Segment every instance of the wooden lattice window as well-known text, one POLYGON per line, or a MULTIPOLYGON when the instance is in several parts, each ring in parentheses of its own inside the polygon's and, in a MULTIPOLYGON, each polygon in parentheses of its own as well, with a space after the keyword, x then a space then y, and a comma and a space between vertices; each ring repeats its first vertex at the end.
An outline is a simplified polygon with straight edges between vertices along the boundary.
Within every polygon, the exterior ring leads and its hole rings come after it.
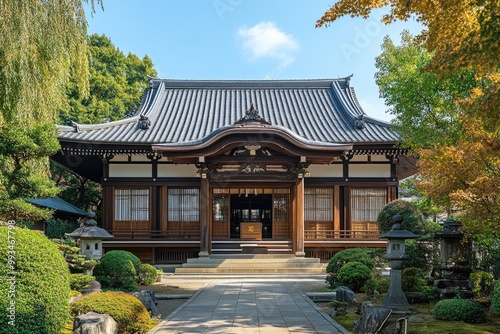
POLYGON ((213 238, 228 239, 230 236, 229 207, 230 203, 230 198, 229 189, 214 189, 213 191, 212 224, 212 234, 213 238))
POLYGON ((119 188, 114 190, 114 215, 113 230, 150 230, 150 197, 149 188, 137 188, 131 189, 119 188))
POLYGON ((304 212, 305 230, 310 231, 314 231, 314 234, 307 234, 314 238, 324 238, 328 235, 324 231, 333 230, 333 215, 334 207, 333 196, 334 198, 333 188, 304 188, 304 212))
POLYGON ((168 222, 199 222, 200 206, 200 191, 196 188, 168 188, 168 222))
POLYGON ((273 215, 272 232, 273 238, 290 238, 290 189, 274 189, 273 200, 273 215))
POLYGON ((384 188, 353 188, 351 191, 351 230, 358 231, 362 230, 365 231, 365 235, 376 234, 378 230, 377 217, 380 212, 387 202, 387 190, 384 188))
POLYGON ((114 221, 149 221, 149 189, 115 189, 114 208, 114 221))

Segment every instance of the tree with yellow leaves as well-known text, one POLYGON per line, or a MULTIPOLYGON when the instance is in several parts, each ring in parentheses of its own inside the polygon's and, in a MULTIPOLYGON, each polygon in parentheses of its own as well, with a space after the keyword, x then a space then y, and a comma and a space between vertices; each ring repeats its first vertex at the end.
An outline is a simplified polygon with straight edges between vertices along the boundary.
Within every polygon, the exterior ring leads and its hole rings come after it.
MULTIPOLYGON (((466 232, 477 239, 486 242, 500 242, 500 236, 500 37, 500 1, 478 0, 470 1, 443 0, 439 1, 429 0, 414 1, 398 0, 340 0, 327 11, 317 22, 317 27, 329 24, 342 17, 347 15, 367 18, 374 9, 389 8, 390 12, 382 18, 382 22, 388 24, 397 20, 406 20, 413 18, 424 25, 424 29, 417 39, 432 56, 426 66, 422 68, 422 73, 431 73, 441 80, 448 80, 460 73, 473 73, 476 84, 467 95, 454 97, 453 108, 460 126, 459 136, 453 142, 427 141, 425 145, 416 145, 412 147, 419 157, 420 177, 420 188, 426 196, 451 208, 458 209, 466 232)), ((410 110, 400 103, 396 123, 404 121, 405 112, 410 110)), ((411 133, 403 133, 403 138, 411 138, 411 133)), ((390 93, 384 98, 390 102, 390 93)), ((416 140, 406 140, 415 144, 416 140)), ((422 121, 424 113, 422 109, 422 121)))

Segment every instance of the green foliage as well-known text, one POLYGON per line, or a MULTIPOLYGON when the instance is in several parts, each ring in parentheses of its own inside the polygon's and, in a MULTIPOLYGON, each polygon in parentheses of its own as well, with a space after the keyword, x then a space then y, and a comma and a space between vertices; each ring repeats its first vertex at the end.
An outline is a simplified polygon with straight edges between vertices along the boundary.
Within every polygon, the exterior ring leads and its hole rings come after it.
POLYGON ((474 297, 479 298, 487 296, 493 291, 494 285, 494 277, 492 273, 481 271, 478 271, 471 273, 469 279, 472 284, 472 292, 474 293, 474 297))
POLYGON ((5 278, 0 280, 0 329, 8 329, 7 333, 18 334, 45 333, 58 333, 64 326, 69 316, 69 310, 68 299, 70 294, 69 273, 67 265, 57 247, 40 232, 23 229, 11 229, 0 225, 0 277, 5 278), (13 300, 15 304, 15 326, 9 325, 9 312, 13 300), (9 263, 8 255, 15 256, 9 259, 14 262, 9 263), (16 253, 7 253, 12 250, 16 253))
POLYGON ((420 268, 425 272, 430 273, 435 265, 439 263, 439 253, 440 251, 437 243, 433 241, 431 242, 423 241, 422 242, 420 238, 415 240, 405 240, 405 253, 408 257, 404 264, 403 264, 405 268, 411 268, 409 267, 420 268))
POLYGON ((139 270, 138 275, 139 279, 138 283, 140 284, 147 285, 157 281, 157 277, 158 273, 156 268, 149 264, 142 264, 139 266, 139 270))
POLYGON ((70 233, 79 227, 79 223, 75 221, 64 220, 56 218, 53 218, 46 221, 45 235, 49 238, 52 239, 56 238, 57 239, 63 238, 65 233, 70 233))
POLYGON ((70 106, 60 111, 60 117, 63 123, 69 125, 72 120, 78 123, 101 123, 124 118, 129 113, 135 110, 140 103, 142 94, 149 84, 148 76, 154 77, 158 74, 153 68, 153 63, 147 55, 141 60, 135 55, 130 53, 126 56, 118 48, 114 46, 109 38, 103 35, 92 34, 88 39, 90 50, 90 96, 82 98, 74 85, 69 87, 68 95, 70 100, 70 106))
POLYGON ((102 198, 102 190, 101 185, 75 173, 75 172, 56 162, 51 159, 50 164, 51 177, 61 191, 58 195, 59 197, 72 204, 87 211, 91 211, 95 212, 97 217, 96 220, 99 221, 101 216, 102 198))
POLYGON ((486 321, 486 315, 484 310, 480 304, 474 301, 465 299, 450 299, 446 300, 442 300, 437 303, 431 312, 436 320, 455 321, 463 321, 467 323, 481 323, 486 321))
POLYGON ((354 261, 355 262, 350 262, 342 266, 338 274, 338 285, 346 286, 355 292, 360 292, 367 282, 374 281, 374 277, 369 267, 362 263, 354 261))
POLYGON ((74 274, 70 274, 70 284, 71 290, 75 290, 79 291, 87 287, 88 287, 89 283, 95 280, 94 276, 87 275, 80 273, 76 273, 74 274))
POLYGON ((138 273, 140 269, 140 260, 130 252, 121 250, 112 250, 114 251, 107 252, 96 266, 93 272, 96 278, 102 285, 104 287, 116 289, 135 290, 135 285, 138 280, 138 273))
POLYGON ((494 286, 494 288, 492 296, 492 302, 491 300, 493 310, 495 314, 500 315, 500 281, 497 281, 494 286))
POLYGON ((108 291, 109 292, 95 293, 85 296, 76 302, 71 307, 71 315, 76 316, 92 311, 103 314, 108 314, 119 324, 119 333, 147 333, 153 324, 151 319, 149 313, 140 301, 135 297, 125 293, 108 291))
POLYGON ((375 75, 377 85, 379 86, 380 96, 385 99, 385 103, 390 107, 389 112, 395 116, 392 123, 399 134, 401 142, 405 147, 418 148, 430 148, 456 142, 461 134, 460 109, 455 100, 468 96, 476 83, 472 71, 461 71, 444 80, 440 80, 436 74, 424 71, 425 67, 429 65, 433 57, 433 53, 427 51, 420 41, 415 38, 407 31, 402 31, 400 44, 395 45, 389 37, 385 37, 382 47, 382 54, 376 58, 376 66, 378 71, 375 75))
POLYGON ((427 288, 427 283, 426 276, 423 270, 419 268, 412 267, 408 267, 403 270, 402 275, 402 290, 405 292, 418 292, 423 291, 426 286, 427 288))
POLYGON ((479 255, 480 260, 476 267, 479 270, 493 273, 495 279, 500 279, 500 244, 494 244, 492 245, 480 245, 478 252, 479 252, 480 256, 479 255))
POLYGON ((371 269, 374 268, 377 263, 376 260, 381 258, 383 251, 379 249, 363 248, 351 248, 339 252, 334 255, 329 262, 326 269, 327 274, 326 281, 331 287, 338 286, 338 274, 341 268, 346 264, 353 261, 360 262, 364 264, 371 269))
POLYGON ((57 152, 59 146, 54 125, 58 110, 66 104, 65 87, 72 71, 76 79, 75 84, 82 93, 87 93, 88 68, 85 12, 82 3, 87 2, 94 4, 94 0, 87 1, 71 0, 62 2, 57 0, 35 1, 4 0, 0 2, 0 75, 0 200, 3 208, 0 212, 0 218, 21 221, 33 221, 47 218, 47 212, 37 210, 28 203, 26 213, 17 200, 54 196, 58 191, 48 176, 48 156, 57 152))
POLYGON ((385 233, 391 230, 394 223, 392 219, 394 215, 402 215, 404 219, 402 223, 402 228, 419 235, 426 231, 424 222, 423 221, 421 213, 415 205, 409 202, 399 199, 398 199, 387 204, 380 212, 378 216, 379 229, 381 233, 385 233))

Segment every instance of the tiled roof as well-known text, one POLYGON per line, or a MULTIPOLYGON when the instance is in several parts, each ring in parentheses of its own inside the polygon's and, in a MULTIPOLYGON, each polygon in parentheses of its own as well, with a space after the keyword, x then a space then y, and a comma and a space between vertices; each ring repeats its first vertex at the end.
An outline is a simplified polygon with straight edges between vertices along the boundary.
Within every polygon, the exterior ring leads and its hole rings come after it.
POLYGON ((344 144, 374 143, 378 142, 393 143, 397 141, 397 135, 389 129, 389 124, 371 118, 364 114, 349 83, 349 78, 317 80, 175 80, 153 79, 134 117, 103 124, 89 125, 59 126, 59 139, 67 141, 93 143, 168 144, 201 141, 223 127, 230 126, 240 120, 252 105, 259 111, 260 116, 274 126, 287 129, 305 141, 344 144), (150 126, 141 126, 141 118, 149 120, 150 126))

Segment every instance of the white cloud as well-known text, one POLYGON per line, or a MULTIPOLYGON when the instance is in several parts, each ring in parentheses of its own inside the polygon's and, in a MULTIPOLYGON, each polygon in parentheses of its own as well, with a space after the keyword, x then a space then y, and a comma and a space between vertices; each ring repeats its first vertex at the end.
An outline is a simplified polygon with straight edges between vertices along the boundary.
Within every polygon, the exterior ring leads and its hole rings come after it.
POLYGON ((242 46, 245 52, 248 53, 249 57, 254 59, 263 58, 272 58, 280 60, 280 66, 285 67, 292 63, 295 59, 292 55, 294 51, 298 50, 299 44, 292 35, 282 32, 273 22, 261 22, 252 27, 249 28, 245 26, 239 28, 237 35, 242 41, 242 46))

